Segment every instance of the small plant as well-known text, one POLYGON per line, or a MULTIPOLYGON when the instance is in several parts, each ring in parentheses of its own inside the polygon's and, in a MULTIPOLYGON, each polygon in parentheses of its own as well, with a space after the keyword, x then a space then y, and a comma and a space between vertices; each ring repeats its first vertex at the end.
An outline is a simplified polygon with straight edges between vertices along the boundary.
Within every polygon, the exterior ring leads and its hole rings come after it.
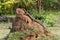
POLYGON ((43 12, 40 14, 38 14, 35 10, 33 14, 32 13, 33 17, 34 17, 39 20, 47 24, 47 26, 54 26, 56 17, 57 16, 53 14, 55 13, 47 12, 43 12))
POLYGON ((56 23, 55 22, 56 17, 53 13, 47 12, 42 15, 40 16, 44 18, 44 22, 49 25, 52 26, 56 23))
POLYGON ((21 31, 23 32, 15 32, 10 34, 8 40, 20 40, 20 38, 23 38, 27 36, 27 35, 26 31, 21 31))

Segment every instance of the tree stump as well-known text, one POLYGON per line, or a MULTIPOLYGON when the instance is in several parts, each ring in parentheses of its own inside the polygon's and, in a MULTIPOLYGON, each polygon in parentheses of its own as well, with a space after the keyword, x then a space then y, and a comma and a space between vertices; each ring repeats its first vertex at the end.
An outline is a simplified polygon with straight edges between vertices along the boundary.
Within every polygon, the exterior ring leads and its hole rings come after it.
MULTIPOLYGON (((27 30, 31 30, 34 34, 31 36, 27 35, 29 36, 22 40, 33 40, 28 38, 33 38, 35 40, 34 38, 36 38, 40 36, 48 36, 49 34, 49 30, 48 32, 42 23, 41 23, 30 15, 26 10, 21 8, 22 9, 18 8, 16 10, 16 16, 13 21, 12 24, 12 31, 11 29, 12 32, 16 31, 27 30)), ((31 35, 31 34, 30 33, 30 35, 31 35)))

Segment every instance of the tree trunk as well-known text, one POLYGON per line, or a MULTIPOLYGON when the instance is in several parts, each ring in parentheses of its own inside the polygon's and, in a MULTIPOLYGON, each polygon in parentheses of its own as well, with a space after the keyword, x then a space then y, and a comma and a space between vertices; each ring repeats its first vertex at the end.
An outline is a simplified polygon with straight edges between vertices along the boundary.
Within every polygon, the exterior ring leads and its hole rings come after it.
POLYGON ((38 12, 41 13, 41 1, 43 0, 38 0, 37 5, 38 3, 38 12))

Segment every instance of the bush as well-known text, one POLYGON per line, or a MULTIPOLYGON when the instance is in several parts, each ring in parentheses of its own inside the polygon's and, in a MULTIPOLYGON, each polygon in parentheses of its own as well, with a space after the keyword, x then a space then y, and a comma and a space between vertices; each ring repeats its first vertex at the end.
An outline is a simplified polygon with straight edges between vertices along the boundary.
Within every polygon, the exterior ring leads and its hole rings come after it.
POLYGON ((5 15, 12 14, 10 15, 15 14, 15 10, 17 7, 24 8, 28 10, 29 9, 30 10, 34 8, 32 7, 36 8, 36 0, 0 0, 0 15, 5 15), (31 5, 32 5, 32 6, 31 7, 31 5))
POLYGON ((47 12, 42 15, 40 16, 44 18, 44 22, 51 26, 52 26, 56 23, 55 22, 56 17, 53 13, 47 12))
POLYGON ((42 3, 42 8, 44 8, 46 10, 60 10, 59 8, 60 8, 59 4, 60 6, 59 2, 60 2, 59 0, 43 0, 42 3))
POLYGON ((36 11, 32 14, 33 16, 34 17, 39 20, 47 24, 47 26, 54 26, 56 17, 57 16, 53 14, 55 13, 49 12, 45 12, 45 11, 40 14, 39 15, 36 11))

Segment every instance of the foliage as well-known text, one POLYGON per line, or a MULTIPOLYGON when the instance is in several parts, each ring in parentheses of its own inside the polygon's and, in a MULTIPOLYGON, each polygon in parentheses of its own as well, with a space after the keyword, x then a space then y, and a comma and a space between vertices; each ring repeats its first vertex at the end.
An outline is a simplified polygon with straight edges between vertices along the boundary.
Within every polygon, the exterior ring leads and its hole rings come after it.
POLYGON ((29 12, 34 18, 39 19, 40 17, 40 16, 37 11, 38 10, 33 9, 31 10, 29 10, 29 12))
MULTIPOLYGON (((17 7, 24 8, 29 11, 33 11, 31 10, 33 9, 37 10, 37 0, 0 0, 0 15, 1 15, 14 14, 15 14, 15 10, 17 7), (32 5, 32 6, 31 7, 31 5, 32 5)), ((42 8, 46 10, 49 9, 49 10, 52 9, 59 9, 60 8, 59 4, 60 6, 59 2, 60 2, 59 0, 43 0, 42 3, 42 8)))
POLYGON ((59 7, 60 3, 59 4, 60 1, 58 0, 43 0, 42 5, 42 6, 45 10, 49 9, 47 10, 59 10, 60 6, 59 7))
POLYGON ((18 7, 28 9, 32 9, 34 7, 35 9, 36 4, 36 0, 0 0, 0 15, 1 15, 14 14, 15 13, 15 9, 18 7), (31 7, 31 5, 32 5, 32 6, 31 7))
POLYGON ((1 10, 0 15, 5 15, 14 13, 13 12, 13 10, 14 0, 9 0, 11 1, 4 0, 6 1, 2 0, 4 1, 0 1, 1 2, 0 5, 0 12, 1 10))
POLYGON ((53 14, 49 12, 47 12, 42 15, 40 16, 44 18, 44 22, 50 25, 51 26, 53 26, 55 23, 56 16, 53 14))
MULTIPOLYGON (((11 14, 12 15, 12 14, 15 14, 15 10, 17 7, 20 7, 20 8, 25 8, 26 10, 28 10, 29 13, 32 14, 35 18, 40 20, 42 19, 42 21, 46 22, 47 24, 51 24, 52 25, 54 24, 54 14, 48 13, 47 12, 45 14, 42 14, 42 15, 38 14, 38 12, 37 12, 37 0, 0 0, 0 15, 8 15, 8 14, 11 14), (52 16, 52 19, 51 16, 52 16), (31 6, 31 5, 33 5, 31 6), (53 20, 52 20, 53 19, 53 20)), ((42 1, 42 8, 46 10, 48 9, 50 10, 50 9, 59 9, 60 6, 59 6, 59 3, 60 1, 59 0, 44 0, 42 1)))
POLYGON ((56 18, 57 15, 53 15, 55 14, 52 12, 47 12, 45 11, 40 14, 38 14, 35 10, 33 14, 32 13, 33 17, 34 17, 39 20, 49 25, 49 26, 53 26, 55 24, 56 18))
POLYGON ((9 40, 20 40, 20 38, 25 37, 27 36, 25 31, 21 32, 19 32, 11 33, 8 39, 9 40))

